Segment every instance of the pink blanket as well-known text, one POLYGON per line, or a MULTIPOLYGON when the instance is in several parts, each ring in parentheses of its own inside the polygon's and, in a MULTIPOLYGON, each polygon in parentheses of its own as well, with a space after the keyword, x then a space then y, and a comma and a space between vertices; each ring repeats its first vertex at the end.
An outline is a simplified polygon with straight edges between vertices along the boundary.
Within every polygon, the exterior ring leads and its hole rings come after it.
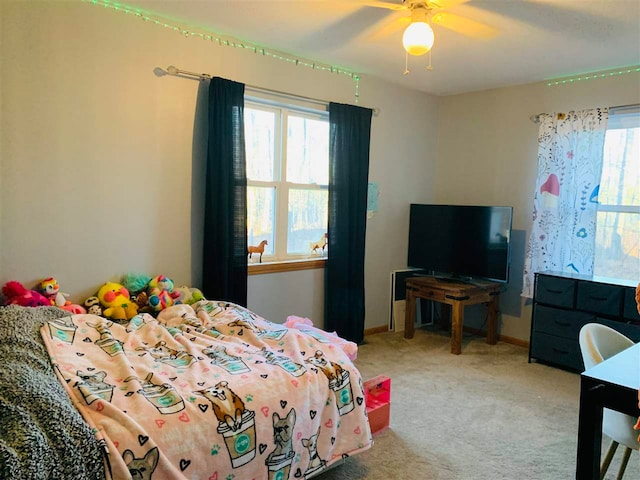
POLYGON ((268 322, 245 308, 224 302, 202 301, 193 306, 177 305, 162 312, 157 320, 146 314, 136 316, 124 326, 90 314, 76 315, 45 324, 41 332, 62 383, 85 418, 104 439, 109 450, 109 468, 114 478, 175 479, 240 479, 311 478, 341 458, 369 448, 372 444, 360 374, 340 347, 322 337, 268 322))
POLYGON ((320 336, 319 340, 327 340, 341 347, 350 360, 355 360, 357 356, 357 345, 353 342, 345 340, 338 336, 336 332, 332 332, 330 333, 313 326, 313 322, 308 318, 304 318, 293 315, 287 317, 284 325, 290 328, 295 328, 313 336, 317 335, 320 336))

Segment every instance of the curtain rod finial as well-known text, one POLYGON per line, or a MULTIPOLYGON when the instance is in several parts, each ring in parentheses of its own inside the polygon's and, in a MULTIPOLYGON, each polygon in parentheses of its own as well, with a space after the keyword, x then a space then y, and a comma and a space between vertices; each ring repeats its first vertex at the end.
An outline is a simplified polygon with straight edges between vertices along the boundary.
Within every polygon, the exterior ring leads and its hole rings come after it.
POLYGON ((177 75, 179 72, 177 68, 175 66, 171 65, 169 66, 168 66, 166 70, 167 72, 168 73, 172 75, 177 75))

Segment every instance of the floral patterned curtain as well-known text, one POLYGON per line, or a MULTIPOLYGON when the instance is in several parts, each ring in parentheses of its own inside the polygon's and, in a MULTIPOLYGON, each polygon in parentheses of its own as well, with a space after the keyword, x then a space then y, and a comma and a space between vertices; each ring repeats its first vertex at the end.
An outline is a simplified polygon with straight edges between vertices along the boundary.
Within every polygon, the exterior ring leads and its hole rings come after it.
POLYGON ((596 218, 599 187, 602 169, 604 140, 608 118, 608 107, 588 110, 540 116, 538 160, 538 173, 534 200, 533 221, 525 262, 522 295, 532 299, 535 272, 549 270, 585 274, 592 274, 594 261, 596 218))

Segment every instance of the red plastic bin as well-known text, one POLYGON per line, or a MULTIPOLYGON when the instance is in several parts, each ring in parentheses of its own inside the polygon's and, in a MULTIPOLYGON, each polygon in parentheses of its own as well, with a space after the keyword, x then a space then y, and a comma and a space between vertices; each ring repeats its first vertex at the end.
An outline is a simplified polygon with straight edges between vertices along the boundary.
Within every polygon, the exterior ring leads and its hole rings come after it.
POLYGON ((366 409, 371 430, 374 435, 383 431, 389 427, 390 411, 391 382, 388 376, 380 375, 364 382, 365 398, 366 409))

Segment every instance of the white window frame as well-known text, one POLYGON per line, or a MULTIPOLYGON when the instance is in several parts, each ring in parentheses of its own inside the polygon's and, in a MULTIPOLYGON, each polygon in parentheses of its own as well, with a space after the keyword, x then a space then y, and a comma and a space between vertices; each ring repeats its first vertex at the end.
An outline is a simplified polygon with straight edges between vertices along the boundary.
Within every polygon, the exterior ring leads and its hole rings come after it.
MULTIPOLYGON (((326 108, 315 108, 311 106, 303 106, 263 97, 245 95, 245 108, 255 109, 274 112, 276 121, 275 129, 274 174, 274 180, 270 181, 252 180, 247 177, 247 187, 274 188, 276 200, 274 227, 275 247, 272 254, 263 254, 262 262, 273 263, 304 260, 318 260, 318 255, 301 254, 293 255, 287 253, 288 215, 289 206, 288 202, 290 190, 295 189, 318 191, 323 190, 328 191, 328 184, 312 184, 288 182, 285 178, 287 169, 287 147, 288 115, 292 114, 309 119, 329 122, 329 114, 326 108)), ((254 265, 250 261, 249 266, 254 265)))
MULTIPOLYGON (((640 105, 633 105, 633 106, 613 108, 609 110, 609 125, 606 131, 626 128, 626 123, 630 127, 637 125, 637 119, 640 115, 640 105), (612 129, 612 119, 615 118, 615 124, 612 129), (629 122, 627 118, 633 117, 633 119, 629 122)), ((598 202, 596 208, 598 213, 628 213, 640 215, 640 205, 630 205, 610 204, 598 202)), ((597 258, 594 258, 594 262, 596 262, 597 258)))

